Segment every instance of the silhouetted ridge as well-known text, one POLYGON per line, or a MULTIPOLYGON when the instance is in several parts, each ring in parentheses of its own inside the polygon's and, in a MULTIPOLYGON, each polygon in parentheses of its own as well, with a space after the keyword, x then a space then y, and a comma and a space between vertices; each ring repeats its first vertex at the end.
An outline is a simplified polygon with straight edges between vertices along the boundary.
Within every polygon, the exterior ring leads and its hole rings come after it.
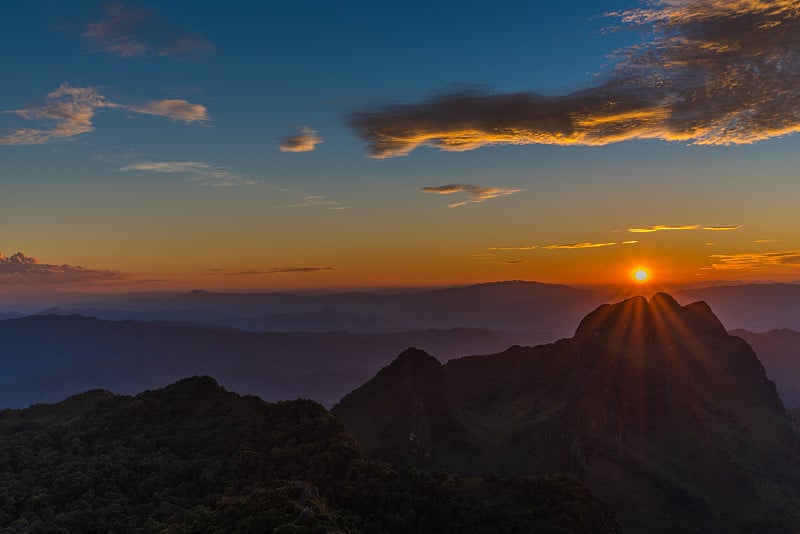
POLYGON ((170 385, 163 389, 163 394, 179 397, 196 397, 201 398, 204 396, 208 396, 226 393, 225 389, 221 387, 215 379, 209 376, 195 376, 182 379, 170 385))
POLYGON ((423 366, 424 358, 416 353, 405 353, 366 384, 345 397, 332 411, 362 443, 367 453, 410 464, 498 474, 564 472, 583 478, 615 505, 632 532, 763 532, 788 533, 800 523, 800 444, 795 424, 790 420, 754 351, 742 339, 729 335, 707 304, 700 302, 681 307, 669 294, 657 293, 649 301, 641 296, 598 307, 581 321, 573 338, 538 347, 513 347, 500 354, 453 359, 441 368, 423 366), (408 431, 424 420, 427 455, 408 454, 408 431))
POLYGON ((727 333, 726 328, 713 312, 708 304, 703 301, 698 301, 687 305, 683 308, 688 320, 697 327, 708 333, 722 336, 727 333))

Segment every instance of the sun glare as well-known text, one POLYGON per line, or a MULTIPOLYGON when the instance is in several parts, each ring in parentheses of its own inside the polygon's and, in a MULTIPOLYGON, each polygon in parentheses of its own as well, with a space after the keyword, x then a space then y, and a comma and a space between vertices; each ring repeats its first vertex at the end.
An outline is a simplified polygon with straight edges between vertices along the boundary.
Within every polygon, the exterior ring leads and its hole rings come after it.
POLYGON ((648 270, 644 268, 638 268, 633 271, 633 277, 636 282, 642 283, 646 282, 650 278, 650 274, 648 270))

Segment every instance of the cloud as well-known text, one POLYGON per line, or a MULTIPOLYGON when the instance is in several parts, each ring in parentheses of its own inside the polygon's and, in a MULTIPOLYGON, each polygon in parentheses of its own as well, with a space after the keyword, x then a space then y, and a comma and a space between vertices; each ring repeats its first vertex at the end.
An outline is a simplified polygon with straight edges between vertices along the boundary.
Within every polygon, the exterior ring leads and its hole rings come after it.
POLYGON ((28 285, 115 281, 128 279, 129 275, 116 271, 87 269, 79 266, 44 264, 38 258, 26 256, 23 252, 18 252, 7 258, 0 252, 0 284, 19 284, 28 285))
POLYGON ((449 151, 464 151, 492 145, 550 144, 555 145, 602 145, 635 139, 657 139, 705 145, 746 144, 798 132, 800 128, 800 0, 652 0, 641 8, 610 14, 624 25, 645 35, 644 42, 621 50, 615 57, 615 67, 594 87, 560 96, 547 96, 531 92, 507 94, 466 91, 443 94, 418 103, 384 106, 352 113, 348 118, 349 126, 367 143, 369 154, 376 159, 404 155, 423 145, 449 151))
POLYGON ((314 129, 307 127, 303 127, 298 135, 284 137, 279 144, 279 148, 281 152, 291 152, 295 153, 304 152, 309 152, 315 150, 317 145, 322 143, 324 140, 314 129))
POLYGON ((631 233, 652 233, 662 231, 691 231, 695 230, 718 231, 731 231, 740 229, 742 226, 719 226, 711 227, 699 225, 665 226, 667 225, 658 225, 639 228, 628 228, 627 231, 631 233))
POLYGON ((525 251, 534 250, 540 247, 536 245, 526 245, 528 246, 510 247, 493 247, 486 249, 492 251, 525 251))
POLYGON ((780 268, 800 268, 800 251, 783 251, 781 252, 753 253, 733 254, 717 254, 709 256, 713 261, 712 269, 719 270, 745 270, 756 271, 780 268))
POLYGON ((348 207, 340 202, 328 199, 321 195, 305 195, 301 201, 293 204, 290 204, 289 207, 294 208, 321 207, 333 210, 341 210, 348 209, 348 207))
POLYGON ((170 118, 186 122, 204 122, 208 120, 207 108, 198 104, 194 104, 182 99, 166 99, 150 101, 142 106, 129 106, 124 108, 137 113, 152 115, 170 118))
POLYGON ((480 203, 492 199, 517 193, 523 191, 520 189, 505 189, 490 187, 486 187, 462 184, 448 184, 440 186, 429 186, 420 188, 421 191, 428 193, 446 195, 458 193, 468 193, 470 198, 465 201, 453 203, 448 205, 449 208, 455 208, 463 206, 469 203, 480 203))
POLYGON ((192 181, 201 185, 209 185, 221 187, 226 187, 240 185, 252 185, 256 183, 244 175, 234 172, 225 167, 200 162, 188 161, 173 161, 169 162, 140 162, 121 167, 117 170, 124 172, 136 171, 174 174, 190 174, 192 181))
POLYGON ((274 268, 262 271, 256 270, 246 270, 230 272, 225 273, 226 276, 250 276, 274 274, 289 273, 310 273, 336 270, 331 267, 284 267, 282 268, 274 268))
POLYGON ((530 245, 515 247, 493 247, 486 250, 493 251, 530 251, 539 248, 550 250, 568 250, 583 249, 600 248, 621 245, 629 245, 636 244, 639 242, 634 240, 633 241, 613 242, 600 242, 596 243, 592 242, 586 242, 566 244, 557 244, 544 246, 530 245))
POLYGON ((568 250, 575 249, 580 249, 599 248, 613 246, 620 244, 616 242, 601 243, 583 242, 584 243, 579 243, 560 245, 552 245, 542 247, 548 250, 559 250, 564 249, 568 250))
POLYGON ((82 35, 94 49, 125 58, 148 56, 168 56, 178 59, 194 59, 214 50, 213 46, 199 36, 179 29, 163 20, 153 13, 144 9, 127 8, 118 4, 111 4, 106 9, 106 19, 89 23, 82 35))
POLYGON ((36 145, 73 137, 94 131, 93 118, 98 110, 109 109, 121 109, 140 114, 156 115, 190 123, 207 121, 208 117, 207 111, 204 106, 183 100, 153 100, 142 106, 135 106, 112 102, 93 87, 73 87, 65 82, 39 102, 27 108, 0 112, 5 115, 14 115, 24 119, 46 124, 44 128, 20 128, 0 137, 0 145, 36 145))

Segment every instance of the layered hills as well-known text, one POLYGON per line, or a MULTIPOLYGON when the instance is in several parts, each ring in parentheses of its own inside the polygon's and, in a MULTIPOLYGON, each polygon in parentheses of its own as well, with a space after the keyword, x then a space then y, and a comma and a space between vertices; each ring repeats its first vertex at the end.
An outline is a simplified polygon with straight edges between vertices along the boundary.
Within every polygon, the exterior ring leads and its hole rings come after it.
POLYGON ((499 354, 454 359, 443 365, 423 351, 409 349, 364 385, 343 398, 331 411, 356 437, 365 453, 397 463, 470 473, 569 473, 587 482, 595 494, 615 508, 630 532, 795 532, 800 522, 800 443, 796 426, 782 405, 775 387, 748 343, 730 334, 703 301, 681 306, 669 295, 657 294, 648 301, 640 296, 598 308, 583 319, 572 338, 533 348, 515 346, 499 354))

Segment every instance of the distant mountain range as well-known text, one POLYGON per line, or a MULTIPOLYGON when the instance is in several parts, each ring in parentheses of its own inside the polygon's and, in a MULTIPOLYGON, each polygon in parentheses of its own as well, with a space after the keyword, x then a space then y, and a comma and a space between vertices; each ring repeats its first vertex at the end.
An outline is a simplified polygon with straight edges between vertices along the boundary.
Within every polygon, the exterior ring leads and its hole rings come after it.
POLYGON ((570 335, 574 326, 586 311, 607 300, 600 293, 559 285, 515 281, 402 293, 375 293, 357 292, 321 295, 300 295, 284 293, 216 293, 199 290, 175 296, 119 299, 109 298, 64 303, 58 307, 45 309, 40 314, 81 315, 113 320, 167 321, 225 326, 250 331, 302 331, 309 332, 346 331, 364 333, 391 333, 417 330, 463 328, 479 328, 514 334, 518 342, 529 344, 545 342, 570 335))
MULTIPOLYGON (((272 331, 387 333, 432 329, 473 328, 497 331, 514 338, 514 343, 529 345, 554 341, 572 335, 575 326, 588 309, 648 290, 647 286, 581 289, 568 286, 520 281, 509 281, 439 289, 386 292, 353 292, 318 295, 282 293, 217 293, 199 290, 181 294, 153 293, 118 295, 64 295, 55 305, 38 311, 40 315, 80 315, 111 320, 165 321, 222 326, 257 332, 272 331)), ((734 285, 689 286, 672 290, 676 299, 683 304, 703 300, 712 307, 727 327, 759 331, 783 328, 800 329, 800 285, 771 283, 747 284, 734 285)), ((20 313, 6 305, 4 311, 20 313)), ((14 317, 0 314, 0 319, 14 317)))
POLYGON ((760 284, 750 284, 707 287, 681 291, 676 295, 679 301, 684 302, 704 301, 708 303, 726 326, 730 329, 745 329, 758 332, 769 330, 786 328, 800 330, 800 284, 762 283, 760 284))
POLYGON ((786 329, 782 329, 761 333, 755 333, 744 330, 734 330, 730 333, 746 340, 755 351, 766 368, 770 377, 776 384, 785 405, 790 408, 800 409, 800 332, 786 329))
POLYGON ((386 334, 355 334, 344 332, 316 333, 252 333, 228 328, 155 322, 111 321, 75 316, 31 316, 26 318, 0 321, 0 407, 19 407, 38 402, 54 402, 87 389, 101 387, 127 394, 168 384, 182 377, 199 374, 213 374, 227 387, 272 400, 310 398, 329 406, 373 374, 408 345, 423 347, 446 358, 468 354, 494 352, 508 346, 510 340, 494 332, 471 329, 434 330, 386 334))
POLYGON ((499 354, 454 359, 444 365, 423 351, 410 348, 361 387, 344 397, 331 411, 357 438, 364 452, 398 464, 466 472, 533 474, 562 471, 585 480, 596 494, 616 509, 629 532, 795 533, 800 523, 800 435, 753 350, 741 338, 730 336, 706 303, 698 302, 682 307, 668 294, 656 294, 649 302, 641 296, 598 308, 581 322, 573 338, 534 348, 513 347, 499 354))
MULTIPOLYGON (((429 352, 444 362, 455 357, 498 352, 512 345, 533 346, 571 336, 584 313, 600 304, 601 293, 519 281, 401 294, 377 294, 357 293, 317 296, 278 294, 232 294, 199 292, 177 295, 128 296, 117 304, 130 310, 96 309, 52 310, 56 315, 0 321, 0 406, 23 406, 35 402, 52 402, 92 387, 108 387, 124 394, 161 386, 185 376, 205 373, 217 376, 226 387, 272 400, 306 397, 330 406, 373 374, 407 346, 416 346, 429 352), (264 320, 251 318, 267 310, 273 328, 290 332, 240 331, 222 323, 246 324, 255 329, 264 320), (102 320, 67 315, 71 310, 107 318, 102 320), (393 331, 400 326, 421 326, 421 330, 393 331), (336 330, 332 327, 354 327, 354 331, 336 330), (388 332, 372 332, 391 324, 388 332), (315 306, 330 306, 314 312, 315 306)), ((772 378, 788 408, 800 406, 800 357, 789 344, 752 342, 772 378), (780 357, 772 357, 780 344, 780 357)), ((698 289, 712 293, 734 291, 748 296, 767 315, 793 317, 790 300, 778 298, 784 290, 790 295, 796 285, 776 291, 775 285, 698 289), (785 304, 769 306, 772 301, 785 304)), ((738 324, 757 324, 756 320, 740 320, 738 324)))

